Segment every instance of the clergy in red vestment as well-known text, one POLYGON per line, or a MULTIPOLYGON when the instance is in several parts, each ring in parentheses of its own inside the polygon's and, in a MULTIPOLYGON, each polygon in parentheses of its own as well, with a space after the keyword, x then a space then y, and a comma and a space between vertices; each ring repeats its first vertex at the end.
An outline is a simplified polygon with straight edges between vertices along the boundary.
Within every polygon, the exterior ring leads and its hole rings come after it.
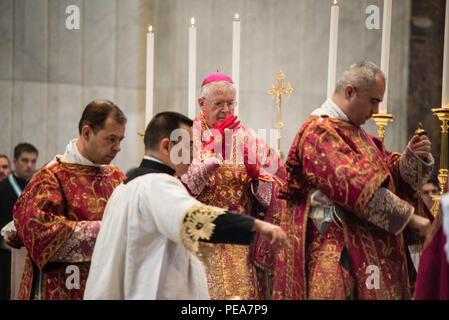
MULTIPOLYGON (((235 86, 231 78, 224 74, 217 72, 206 77, 202 84, 199 101, 201 111, 195 119, 193 131, 195 154, 194 159, 187 173, 180 178, 192 195, 205 204, 220 207, 243 214, 252 216, 274 224, 279 224, 281 214, 285 207, 285 201, 277 199, 277 194, 286 176, 286 171, 276 151, 269 147, 262 139, 241 125, 233 111, 237 105, 235 86)), ((209 262, 208 282, 211 299, 263 299, 270 296, 271 281, 274 264, 275 249, 271 248, 267 242, 256 236, 250 246, 227 244, 216 244, 213 255, 209 262)))
POLYGON ((327 99, 319 109, 315 110, 298 132, 291 147, 286 164, 288 175, 286 184, 280 192, 280 197, 288 200, 288 213, 282 216, 281 226, 287 232, 291 245, 280 250, 276 258, 273 299, 410 299, 412 295, 413 266, 406 250, 411 239, 421 240, 429 230, 430 220, 414 209, 413 196, 416 192, 418 162, 422 163, 423 180, 431 174, 434 161, 430 153, 430 142, 426 136, 414 136, 409 142, 403 154, 386 151, 381 139, 370 135, 361 127, 374 113, 378 113, 378 105, 382 101, 385 90, 385 78, 381 70, 372 62, 361 62, 348 68, 338 82, 333 97, 327 99))
POLYGON ((122 111, 112 102, 105 100, 96 100, 87 105, 79 123, 79 138, 71 141, 67 146, 65 153, 57 156, 38 171, 33 177, 18 200, 13 210, 14 222, 19 237, 28 251, 19 292, 19 299, 40 299, 45 300, 82 299, 90 265, 90 261, 105 206, 115 187, 124 180, 125 176, 120 169, 109 164, 120 150, 120 143, 124 137, 126 118, 122 111))
POLYGON ((414 295, 414 300, 449 300, 449 244, 448 240, 449 234, 449 195, 447 191, 448 184, 446 184, 445 193, 442 197, 438 213, 424 244, 424 248, 420 259, 414 295))

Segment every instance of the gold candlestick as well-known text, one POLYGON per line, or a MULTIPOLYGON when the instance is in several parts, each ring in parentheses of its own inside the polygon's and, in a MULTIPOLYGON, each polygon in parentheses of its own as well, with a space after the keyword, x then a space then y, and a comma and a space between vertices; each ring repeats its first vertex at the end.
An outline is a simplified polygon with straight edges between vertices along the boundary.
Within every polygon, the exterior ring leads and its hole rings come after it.
POLYGON ((377 132, 378 132, 379 138, 384 142, 385 128, 390 122, 392 122, 395 117, 395 115, 383 113, 378 113, 380 114, 374 114, 373 113, 372 118, 378 126, 379 128, 377 132))
POLYGON ((441 189, 440 195, 437 200, 439 200, 444 191, 448 175, 448 162, 447 164, 448 156, 448 131, 449 125, 448 127, 449 115, 449 106, 445 106, 441 108, 436 108, 432 109, 433 113, 437 116, 442 123, 441 128, 441 144, 440 163, 440 167, 438 177, 440 183, 441 189))

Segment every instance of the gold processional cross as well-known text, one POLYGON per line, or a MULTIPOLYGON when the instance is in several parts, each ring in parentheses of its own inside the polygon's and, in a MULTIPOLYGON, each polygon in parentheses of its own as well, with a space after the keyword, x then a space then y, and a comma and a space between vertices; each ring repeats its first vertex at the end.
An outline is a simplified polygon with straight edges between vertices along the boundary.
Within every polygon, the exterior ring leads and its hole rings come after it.
POLYGON ((276 89, 272 83, 272 87, 268 90, 268 94, 272 97, 272 100, 276 95, 277 118, 277 122, 275 122, 275 127, 277 130, 277 151, 279 156, 281 156, 280 147, 280 137, 281 139, 280 131, 283 126, 281 119, 281 96, 284 94, 288 96, 292 93, 293 89, 288 82, 287 87, 283 87, 283 81, 285 76, 281 69, 277 74, 276 77, 278 85, 276 89))

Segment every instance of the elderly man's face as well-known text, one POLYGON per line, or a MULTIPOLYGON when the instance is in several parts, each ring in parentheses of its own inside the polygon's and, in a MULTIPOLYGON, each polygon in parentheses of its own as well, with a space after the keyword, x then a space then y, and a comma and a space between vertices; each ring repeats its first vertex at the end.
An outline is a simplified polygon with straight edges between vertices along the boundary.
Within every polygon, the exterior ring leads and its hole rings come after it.
POLYGON ((226 88, 212 87, 209 92, 208 96, 200 98, 199 102, 201 109, 204 113, 206 121, 209 127, 213 128, 216 120, 220 123, 228 116, 235 113, 234 112, 236 101, 236 92, 235 88, 226 88))
POLYGON ((5 158, 0 158, 0 181, 1 181, 7 178, 10 173, 11 169, 9 165, 8 160, 5 158))
POLYGON ((355 92, 353 92, 353 95, 349 98, 350 102, 348 110, 349 112, 348 116, 353 123, 357 126, 363 125, 366 121, 370 119, 372 115, 378 113, 379 109, 379 104, 382 100, 384 95, 385 89, 385 81, 381 75, 378 72, 375 77, 375 85, 371 88, 367 90, 360 92, 360 89, 354 88, 355 92))

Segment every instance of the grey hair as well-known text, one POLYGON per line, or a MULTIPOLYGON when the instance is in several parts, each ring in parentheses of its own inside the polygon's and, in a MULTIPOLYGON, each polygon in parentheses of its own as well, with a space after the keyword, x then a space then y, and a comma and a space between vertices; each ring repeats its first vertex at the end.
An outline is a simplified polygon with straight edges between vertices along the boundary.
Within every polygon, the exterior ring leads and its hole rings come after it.
POLYGON ((212 82, 208 83, 201 87, 199 96, 202 98, 207 96, 209 95, 211 90, 214 89, 222 90, 223 91, 232 89, 236 89, 235 85, 236 84, 225 81, 214 81, 216 82, 212 82))
POLYGON ((334 93, 335 94, 343 92, 345 90, 346 86, 350 84, 356 88, 356 92, 359 93, 367 90, 375 84, 375 78, 376 74, 380 73, 384 80, 386 79, 384 74, 380 68, 374 63, 370 61, 363 61, 351 65, 348 69, 344 71, 341 78, 337 81, 334 93))

